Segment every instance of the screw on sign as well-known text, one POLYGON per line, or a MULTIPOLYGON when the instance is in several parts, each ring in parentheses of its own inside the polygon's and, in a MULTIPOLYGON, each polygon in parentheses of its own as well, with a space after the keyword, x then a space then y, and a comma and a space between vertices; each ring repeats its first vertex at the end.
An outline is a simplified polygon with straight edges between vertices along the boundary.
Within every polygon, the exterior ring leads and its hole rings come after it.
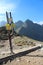
POLYGON ((8 31, 9 41, 11 53, 13 53, 13 51, 11 39, 10 30, 12 30, 11 27, 11 23, 12 19, 8 17, 8 13, 6 11, 6 16, 7 20, 6 29, 8 31))

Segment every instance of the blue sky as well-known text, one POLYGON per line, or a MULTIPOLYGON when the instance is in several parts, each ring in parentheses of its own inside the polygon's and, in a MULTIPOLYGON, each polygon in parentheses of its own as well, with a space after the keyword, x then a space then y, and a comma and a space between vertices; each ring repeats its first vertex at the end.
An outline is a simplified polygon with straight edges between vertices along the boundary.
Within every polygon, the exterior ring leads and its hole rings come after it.
POLYGON ((26 21, 24 20, 29 19, 33 21, 34 22, 41 24, 43 23, 43 0, 0 0, 0 21, 5 20, 6 20, 6 16, 5 12, 7 11, 10 12, 11 10, 12 14, 13 20, 15 22, 19 20, 26 21))

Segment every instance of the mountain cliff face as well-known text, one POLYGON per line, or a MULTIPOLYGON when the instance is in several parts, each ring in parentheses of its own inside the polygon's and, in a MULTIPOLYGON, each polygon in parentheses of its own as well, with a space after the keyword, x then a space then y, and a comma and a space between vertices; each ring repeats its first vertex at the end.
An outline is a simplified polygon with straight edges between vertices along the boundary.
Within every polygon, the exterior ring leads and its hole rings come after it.
POLYGON ((24 23, 20 20, 14 24, 16 25, 15 29, 17 29, 21 28, 24 23))
POLYGON ((18 22, 18 26, 19 24, 20 26, 17 30, 17 31, 20 35, 24 35, 31 38, 41 41, 43 41, 43 26, 40 25, 32 22, 32 21, 27 19, 22 25, 22 28, 20 24, 18 22), (21 27, 21 28, 20 29, 20 27, 21 27))

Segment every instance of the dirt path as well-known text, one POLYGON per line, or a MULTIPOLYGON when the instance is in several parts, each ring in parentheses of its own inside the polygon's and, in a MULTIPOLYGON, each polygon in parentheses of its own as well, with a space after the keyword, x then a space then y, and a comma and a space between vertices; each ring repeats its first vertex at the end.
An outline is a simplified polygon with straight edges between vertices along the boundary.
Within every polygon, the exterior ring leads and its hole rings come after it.
POLYGON ((10 62, 9 60, 5 65, 43 65, 43 53, 42 55, 43 51, 38 50, 33 52, 32 52, 28 54, 25 56, 19 57, 10 62))

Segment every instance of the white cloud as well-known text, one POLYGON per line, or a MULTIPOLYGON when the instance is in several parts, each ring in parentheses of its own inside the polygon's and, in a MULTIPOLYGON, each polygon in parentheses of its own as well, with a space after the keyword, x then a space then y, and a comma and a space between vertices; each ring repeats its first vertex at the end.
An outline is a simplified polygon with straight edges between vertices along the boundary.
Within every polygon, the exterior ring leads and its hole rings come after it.
POLYGON ((0 0, 0 21, 5 20, 6 20, 6 10, 8 12, 12 12, 14 15, 14 13, 18 6, 20 2, 20 0, 0 0))
POLYGON ((6 11, 10 12, 9 11, 13 12, 11 11, 15 11, 16 7, 17 8, 20 1, 21 0, 0 0, 0 13, 2 13, 2 14, 6 12, 6 11))
POLYGON ((7 12, 15 12, 16 6, 16 4, 11 2, 8 2, 11 0, 7 1, 9 0, 5 1, 7 0, 0 0, 0 21, 1 21, 6 19, 6 15, 5 15, 7 10, 7 12))
POLYGON ((36 23, 42 25, 43 23, 43 21, 38 21, 40 22, 35 21, 34 23, 36 23))
POLYGON ((2 14, 6 12, 6 11, 10 12, 8 11, 14 11, 16 7, 16 5, 10 3, 8 4, 0 4, 0 13, 2 14))

